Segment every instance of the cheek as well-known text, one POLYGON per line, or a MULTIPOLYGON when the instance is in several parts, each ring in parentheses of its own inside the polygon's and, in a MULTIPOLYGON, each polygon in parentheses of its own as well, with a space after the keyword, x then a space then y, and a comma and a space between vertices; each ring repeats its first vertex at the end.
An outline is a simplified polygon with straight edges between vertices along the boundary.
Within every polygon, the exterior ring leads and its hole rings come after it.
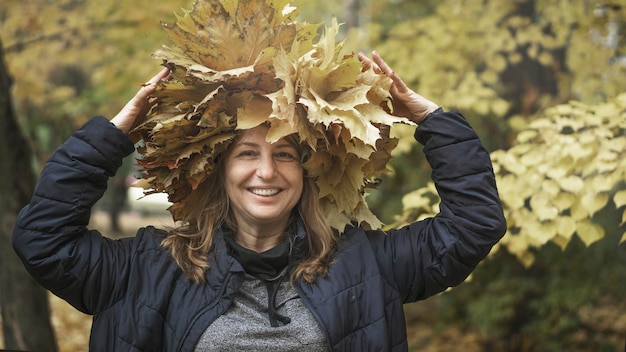
POLYGON ((236 163, 226 163, 224 171, 224 184, 227 194, 230 195, 232 191, 236 190, 238 186, 242 181, 245 177, 245 169, 236 163))
POLYGON ((302 195, 304 186, 304 173, 302 168, 297 169, 293 174, 293 180, 292 182, 294 186, 297 190, 298 198, 302 195))
POLYGON ((251 165, 241 162, 235 161, 225 162, 224 174, 226 183, 236 183, 248 177, 250 173, 253 173, 253 169, 251 165))

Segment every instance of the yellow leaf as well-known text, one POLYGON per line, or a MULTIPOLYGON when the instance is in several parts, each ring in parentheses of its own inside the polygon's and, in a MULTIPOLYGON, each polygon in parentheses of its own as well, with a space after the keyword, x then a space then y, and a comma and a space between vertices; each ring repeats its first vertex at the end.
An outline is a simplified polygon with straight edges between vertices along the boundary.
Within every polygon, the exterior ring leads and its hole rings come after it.
POLYGON ((573 194, 565 192, 561 192, 552 198, 552 201, 559 210, 561 212, 564 210, 569 209, 576 203, 576 199, 577 199, 573 194))
POLYGON ((532 253, 528 251, 527 251, 520 257, 518 257, 518 259, 525 268, 530 268, 534 262, 535 258, 535 255, 532 253))
POLYGON ((575 176, 572 176, 574 175, 562 178, 556 178, 555 181, 560 185, 562 189, 568 192, 575 193, 577 193, 583 188, 584 184, 583 180, 579 177, 575 176))
POLYGON ((499 116, 505 116, 509 110, 511 105, 508 101, 501 99, 495 99, 497 100, 493 101, 491 105, 492 105, 491 109, 495 115, 499 116))
POLYGON ((557 180, 561 186, 564 190, 576 193, 578 191, 573 191, 569 188, 573 187, 577 187, 579 183, 574 176, 566 177, 574 169, 575 165, 574 157, 568 156, 564 156, 557 161, 551 164, 547 170, 546 174, 553 179, 557 180))
MULTIPOLYGON (((545 179, 541 184, 541 191, 544 192, 551 197, 555 197, 562 193, 560 188, 558 184, 553 180, 549 179, 545 179)), ((552 202, 554 203, 554 198, 552 198, 552 202)), ((561 208, 558 209, 561 210, 561 208)))
POLYGON ((507 236, 503 239, 503 243, 504 243, 508 251, 514 255, 519 258, 523 257, 525 253, 529 252, 528 242, 524 235, 520 234, 511 235, 507 236))
POLYGON ((581 203, 581 199, 577 198, 575 202, 572 205, 570 209, 570 216, 577 221, 579 221, 590 218, 589 217, 589 213, 586 207, 581 203))
POLYGON ((557 234, 557 229, 556 225, 552 222, 543 222, 533 221, 528 224, 528 235, 532 238, 537 241, 537 245, 543 245, 554 238, 557 234))
POLYGON ((517 175, 525 173, 527 169, 514 155, 508 153, 504 155, 499 159, 500 165, 510 172, 517 175))
POLYGON ((425 192, 423 188, 418 190, 414 191, 407 194, 402 198, 403 209, 412 208, 424 208, 429 207, 431 202, 429 197, 425 196, 425 192))
POLYGON ((604 237, 604 229, 600 226, 587 220, 582 221, 578 222, 576 227, 576 231, 578 235, 587 247, 604 237))
POLYGON ((600 194, 592 193, 585 193, 582 198, 582 204, 587 210, 590 216, 591 216, 601 209, 605 207, 609 199, 609 195, 605 193, 598 193, 600 194))
POLYGON ((535 259, 534 255, 529 249, 528 239, 522 233, 517 235, 507 236, 505 238, 506 240, 505 245, 508 251, 511 253, 527 268, 531 266, 535 259))
POLYGON ((575 143, 564 145, 562 147, 562 151, 573 158, 574 160, 585 159, 597 153, 597 147, 594 145, 596 141, 592 141, 586 144, 580 143, 575 143))
POLYGON ((505 57, 502 55, 497 55, 493 57, 493 60, 490 65, 491 68, 499 72, 503 71, 507 66, 507 62, 505 57))
POLYGON ((599 193, 602 192, 608 192, 612 190, 617 182, 614 179, 616 175, 599 174, 592 178, 590 183, 589 181, 586 182, 591 184, 592 189, 599 193))
POLYGON ((511 154, 516 157, 520 157, 533 150, 537 147, 531 144, 518 144, 510 148, 506 154, 511 154))
POLYGON ((558 235, 568 240, 571 238, 576 231, 576 221, 568 216, 561 216, 555 220, 558 235))
POLYGON ((621 153, 625 150, 626 150, 626 137, 618 137, 606 142, 606 144, 605 144, 608 149, 616 152, 621 153))
POLYGON ((616 208, 619 208, 625 205, 626 205, 626 190, 621 190, 617 192, 616 193, 613 198, 616 208))
POLYGON ((472 107, 478 114, 482 115, 486 115, 489 113, 490 109, 490 101, 486 99, 481 99, 475 103, 472 107))
POLYGON ((538 132, 535 130, 526 130, 519 133, 518 134, 516 138, 519 143, 527 143, 534 139, 538 136, 538 132))
POLYGON ((558 209, 551 204, 550 198, 547 194, 543 193, 539 193, 532 196, 530 200, 530 204, 531 208, 539 221, 552 220, 556 218, 559 212, 558 209))
POLYGON ((562 236, 557 235, 552 239, 552 243, 553 242, 559 246, 564 251, 569 243, 570 239, 562 236))

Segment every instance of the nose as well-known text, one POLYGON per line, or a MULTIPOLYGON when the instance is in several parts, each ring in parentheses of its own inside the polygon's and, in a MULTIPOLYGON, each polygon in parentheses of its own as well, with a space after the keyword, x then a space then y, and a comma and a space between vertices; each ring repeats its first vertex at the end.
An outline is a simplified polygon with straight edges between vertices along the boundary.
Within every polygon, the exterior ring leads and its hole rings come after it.
POLYGON ((262 155, 259 159, 257 166, 256 174, 259 178, 264 179, 270 179, 276 176, 277 172, 276 165, 275 161, 271 155, 262 155))

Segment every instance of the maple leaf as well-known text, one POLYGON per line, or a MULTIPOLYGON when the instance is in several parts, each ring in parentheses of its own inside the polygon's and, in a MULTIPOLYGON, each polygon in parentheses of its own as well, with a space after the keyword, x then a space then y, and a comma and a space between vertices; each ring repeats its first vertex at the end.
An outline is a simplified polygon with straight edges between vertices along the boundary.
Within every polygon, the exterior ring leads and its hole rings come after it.
MULTIPOLYGON (((267 121, 267 117, 272 113, 272 104, 270 100, 261 96, 254 96, 242 107, 237 110, 237 128, 242 129, 248 129, 253 128, 267 121)), ((294 133, 292 132, 287 134, 294 133)))

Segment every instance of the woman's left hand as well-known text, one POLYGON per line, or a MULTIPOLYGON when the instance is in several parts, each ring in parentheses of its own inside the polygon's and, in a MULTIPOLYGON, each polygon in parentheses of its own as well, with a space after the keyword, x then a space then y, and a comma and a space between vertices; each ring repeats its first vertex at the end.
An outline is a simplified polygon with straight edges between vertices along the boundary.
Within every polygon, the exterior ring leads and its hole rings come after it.
POLYGON ((440 106, 435 103, 422 96, 409 88, 403 81, 388 65, 377 52, 373 51, 371 55, 371 59, 366 56, 362 53, 359 53, 358 58, 363 64, 363 70, 367 70, 372 66, 375 72, 384 74, 392 79, 392 84, 389 91, 391 92, 393 109, 392 114, 396 116, 405 117, 418 124, 424 120, 428 114, 436 110, 440 106))

